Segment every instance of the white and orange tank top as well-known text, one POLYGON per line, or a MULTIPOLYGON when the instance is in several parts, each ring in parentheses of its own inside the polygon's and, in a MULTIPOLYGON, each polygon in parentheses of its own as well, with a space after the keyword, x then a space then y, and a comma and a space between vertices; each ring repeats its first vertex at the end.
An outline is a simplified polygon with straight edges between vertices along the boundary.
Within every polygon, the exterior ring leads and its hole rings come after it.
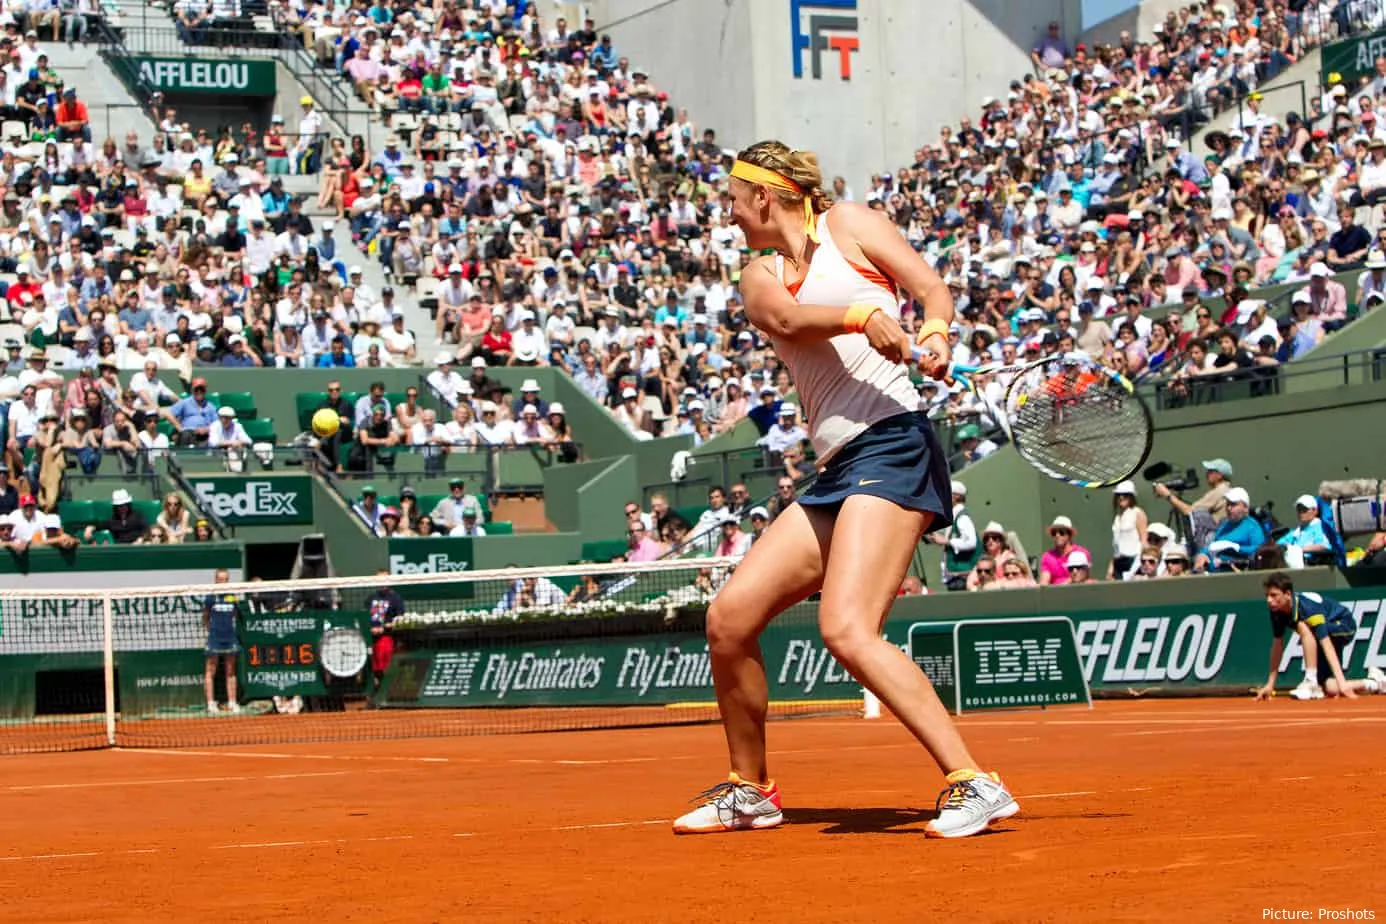
MULTIPOLYGON (((869 427, 890 417, 919 410, 921 400, 904 364, 891 363, 872 348, 864 334, 852 333, 821 340, 796 343, 773 341, 774 347, 791 372, 805 415, 819 468, 826 464, 832 456, 869 427)), ((877 305, 897 321, 900 316, 900 302, 894 282, 873 267, 850 262, 834 244, 827 222, 831 209, 817 217, 819 242, 802 283, 786 286, 800 304, 843 306, 859 303, 877 305)), ((776 276, 784 282, 784 257, 775 255, 776 276)))

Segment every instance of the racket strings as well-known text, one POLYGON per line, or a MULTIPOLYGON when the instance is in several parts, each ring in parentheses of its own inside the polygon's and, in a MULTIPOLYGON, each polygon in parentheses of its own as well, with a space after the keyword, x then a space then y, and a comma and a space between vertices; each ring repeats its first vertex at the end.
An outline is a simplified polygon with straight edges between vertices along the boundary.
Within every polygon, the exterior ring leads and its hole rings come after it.
POLYGON ((1139 400, 1115 383, 1103 379, 1073 390, 1050 380, 1025 388, 1011 403, 1011 426, 1018 452, 1034 465, 1054 477, 1094 484, 1106 484, 1126 476, 1143 461, 1147 444, 1148 424, 1139 400))

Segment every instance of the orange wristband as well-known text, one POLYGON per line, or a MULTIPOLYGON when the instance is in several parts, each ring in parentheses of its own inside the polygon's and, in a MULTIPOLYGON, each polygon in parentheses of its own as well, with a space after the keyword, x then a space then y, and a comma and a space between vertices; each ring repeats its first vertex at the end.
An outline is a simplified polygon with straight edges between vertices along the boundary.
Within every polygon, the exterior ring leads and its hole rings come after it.
POLYGON ((882 310, 879 306, 862 303, 854 303, 848 309, 844 318, 844 328, 849 333, 859 333, 863 332, 867 323, 872 315, 882 310))
POLYGON ((916 339, 916 343, 922 343, 925 339, 937 333, 947 339, 951 325, 941 319, 937 318, 933 318, 925 321, 919 329, 916 339))

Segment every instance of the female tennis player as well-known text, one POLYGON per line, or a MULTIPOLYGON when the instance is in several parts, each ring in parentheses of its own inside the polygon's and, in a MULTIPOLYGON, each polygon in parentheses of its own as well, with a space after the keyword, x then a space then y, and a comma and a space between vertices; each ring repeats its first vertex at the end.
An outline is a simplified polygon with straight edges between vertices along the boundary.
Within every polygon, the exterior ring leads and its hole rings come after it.
POLYGON ((773 521, 714 600, 706 621, 712 670, 730 757, 730 779, 701 794, 694 809, 673 823, 676 834, 771 828, 782 823, 781 798, 767 768, 765 727, 768 704, 767 680, 758 637, 777 614, 821 589, 819 628, 826 646, 839 663, 892 710, 932 755, 948 781, 926 833, 936 837, 967 837, 1020 810, 995 773, 982 772, 924 674, 898 647, 881 638, 880 629, 922 534, 951 524, 949 468, 903 363, 911 356, 911 340, 899 324, 899 287, 926 307, 919 341, 929 354, 921 366, 931 376, 944 377, 951 358, 947 336, 954 311, 950 292, 882 214, 852 203, 829 204, 815 154, 768 140, 742 151, 731 172, 732 214, 751 248, 775 250, 743 269, 740 285, 747 316, 769 338, 793 374, 822 471, 814 486, 773 521))

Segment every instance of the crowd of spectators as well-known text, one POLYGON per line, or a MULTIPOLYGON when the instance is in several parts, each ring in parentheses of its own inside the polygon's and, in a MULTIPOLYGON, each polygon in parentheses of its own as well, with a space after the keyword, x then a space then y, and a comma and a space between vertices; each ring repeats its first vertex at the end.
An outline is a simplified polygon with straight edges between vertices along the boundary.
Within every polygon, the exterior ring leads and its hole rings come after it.
POLYGON ((944 547, 942 578, 946 589, 974 591, 1101 581, 1134 581, 1207 573, 1276 569, 1334 562, 1342 548, 1341 539, 1323 517, 1320 500, 1310 493, 1296 497, 1294 526, 1280 526, 1268 505, 1256 507, 1248 490, 1235 484, 1233 464, 1222 458, 1201 462, 1206 489, 1191 498, 1161 482, 1152 484, 1152 503, 1168 505, 1154 517, 1139 503, 1136 483, 1124 481, 1112 490, 1112 517, 1105 575, 1094 572, 1094 552, 1079 542, 1078 530, 1070 517, 1057 515, 1046 529, 1047 549, 1031 559, 1017 534, 993 520, 979 530, 967 509, 967 485, 953 481, 953 526, 928 538, 944 547))
MULTIPOLYGON (((378 152, 361 137, 329 138, 311 97, 291 133, 279 117, 262 133, 249 123, 211 133, 188 126, 172 108, 159 114, 157 135, 96 142, 76 88, 63 85, 22 16, 2 39, 21 132, 0 166, 0 271, 10 272, 0 320, 17 340, 68 361, 135 371, 152 359, 190 382, 198 365, 372 367, 434 363, 428 380, 454 418, 401 424, 387 407, 372 462, 397 445, 435 446, 439 460, 459 445, 528 440, 575 452, 565 421, 541 400, 508 407, 464 390, 454 365, 561 366, 639 438, 688 433, 697 445, 750 418, 772 462, 792 478, 809 470, 789 373, 738 308, 737 279, 749 252, 729 213, 725 179, 732 155, 589 22, 541 21, 536 3, 480 1, 439 7, 275 5, 271 14, 398 129, 378 152), (407 332, 393 288, 409 283, 438 307, 434 331, 407 332), (319 203, 338 217, 314 223, 280 179, 289 172, 321 172, 319 203), (392 283, 375 293, 352 262, 377 259, 392 283), (332 222, 347 222, 361 255, 337 253, 332 222)), ((1349 293, 1330 276, 1360 268, 1354 302, 1364 311, 1386 299, 1386 243, 1372 207, 1386 189, 1386 129, 1376 130, 1377 97, 1386 89, 1386 59, 1373 80, 1331 82, 1305 112, 1273 119, 1257 89, 1326 39, 1373 23, 1365 6, 1248 1, 1194 4, 1169 16, 1150 40, 1071 49, 1056 28, 1038 41, 1031 72, 917 152, 913 164, 870 178, 860 200, 885 212, 952 288, 959 311, 954 345, 960 360, 985 354, 1004 361, 1078 347, 1179 394, 1197 380, 1296 359, 1348 319, 1349 293), (1274 319, 1254 289, 1274 282, 1303 282, 1288 316, 1274 319), (1227 106, 1238 110, 1234 128, 1210 135, 1208 157, 1192 154, 1189 133, 1227 106), (1144 309, 1169 303, 1175 310, 1153 321, 1144 309)), ((936 414, 988 424, 965 394, 925 383, 923 392, 936 414)), ((958 448, 968 462, 996 449, 982 430, 961 428, 958 448)), ((838 199, 859 198, 841 175, 829 184, 838 199)), ((64 425, 73 409, 63 394, 50 403, 64 425)))
MULTIPOLYGON (((860 198, 844 176, 831 179, 833 195, 882 209, 949 282, 958 304, 958 352, 1023 359, 1074 346, 1094 352, 1137 378, 1160 381, 1175 401, 1196 391, 1197 379, 1268 378, 1261 369, 1301 356, 1346 321, 1349 302, 1329 275, 1362 268, 1355 304, 1366 310, 1379 302, 1386 247, 1364 205, 1386 188, 1374 104, 1386 78, 1332 84, 1305 112, 1274 119, 1257 89, 1327 39, 1376 24, 1374 7, 1244 1, 1236 4, 1197 3, 1169 15, 1148 42, 1123 34, 1115 45, 1071 48, 1055 26, 1036 43, 1032 72, 917 152, 913 164, 871 177, 860 198), (1279 282, 1308 284, 1290 312, 1276 318, 1253 292, 1279 282), (1234 128, 1210 135, 1211 155, 1193 154, 1190 133, 1229 107, 1238 110, 1234 128), (1168 303, 1177 310, 1156 321, 1141 312, 1168 303)), ((698 445, 750 416, 766 438, 794 387, 772 350, 738 310, 736 284, 748 252, 728 213, 725 182, 731 157, 712 130, 699 127, 592 23, 542 22, 534 5, 482 2, 422 11, 388 6, 278 10, 279 21, 399 129, 382 151, 369 151, 363 138, 335 141, 326 155, 320 202, 351 223, 354 237, 396 279, 423 279, 419 293, 438 303, 435 337, 461 363, 478 354, 493 364, 562 366, 639 438, 688 433, 698 445)), ((932 387, 925 393, 937 412, 976 418, 965 396, 932 387)), ((799 443, 771 448, 792 472, 804 461, 799 443)), ((982 457, 990 448, 980 434, 961 461, 982 457)))

